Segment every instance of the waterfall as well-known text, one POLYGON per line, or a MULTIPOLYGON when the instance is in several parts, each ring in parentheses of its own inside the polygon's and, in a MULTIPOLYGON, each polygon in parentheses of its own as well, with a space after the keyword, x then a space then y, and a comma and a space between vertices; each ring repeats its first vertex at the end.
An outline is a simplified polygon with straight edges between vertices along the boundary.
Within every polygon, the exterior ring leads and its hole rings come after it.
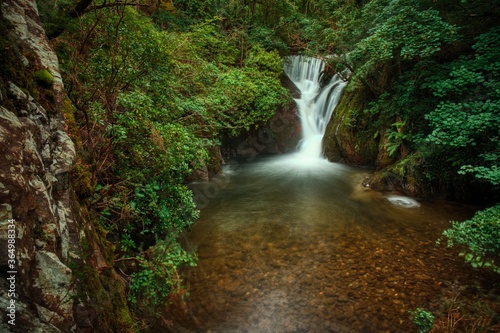
POLYGON ((324 72, 325 62, 316 58, 301 56, 292 56, 285 59, 284 71, 301 93, 300 99, 295 99, 298 107, 302 130, 302 138, 299 148, 299 153, 305 158, 322 158, 322 141, 327 125, 336 106, 347 83, 337 74, 334 75, 328 84, 322 87, 321 82, 322 76, 324 72))

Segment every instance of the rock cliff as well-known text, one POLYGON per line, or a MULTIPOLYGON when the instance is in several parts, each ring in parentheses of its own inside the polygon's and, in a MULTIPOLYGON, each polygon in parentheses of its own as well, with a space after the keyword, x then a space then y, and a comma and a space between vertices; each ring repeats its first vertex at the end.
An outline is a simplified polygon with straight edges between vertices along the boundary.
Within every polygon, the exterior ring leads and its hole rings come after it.
POLYGON ((42 27, 34 0, 6 0, 1 2, 0 45, 1 59, 0 82, 0 261, 2 276, 0 284, 0 307, 8 314, 6 310, 11 304, 15 304, 15 310, 0 323, 0 332, 74 332, 113 331, 113 323, 108 321, 123 321, 121 330, 131 326, 123 294, 123 286, 112 269, 102 274, 108 267, 99 246, 99 238, 89 218, 80 207, 72 190, 71 175, 76 156, 74 144, 66 131, 64 112, 65 91, 59 70, 57 56, 53 51, 42 27), (102 288, 105 284, 116 285, 114 292, 119 296, 111 296, 102 288), (108 319, 120 306, 125 318, 108 319), (119 301, 112 305, 111 297, 118 297, 119 301), (102 289, 101 296, 89 294, 102 289), (106 315, 101 315, 107 308, 112 310, 106 315))

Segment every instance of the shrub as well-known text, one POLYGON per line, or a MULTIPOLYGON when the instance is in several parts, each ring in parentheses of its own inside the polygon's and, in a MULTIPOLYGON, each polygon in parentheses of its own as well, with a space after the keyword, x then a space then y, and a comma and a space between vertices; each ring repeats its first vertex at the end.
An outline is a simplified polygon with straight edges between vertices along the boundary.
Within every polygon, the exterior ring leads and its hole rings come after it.
POLYGON ((449 247, 456 245, 462 246, 466 248, 461 254, 473 267, 479 267, 490 268, 497 272, 500 272, 500 266, 495 261, 500 255, 500 203, 494 206, 478 212, 469 220, 461 222, 453 221, 451 228, 444 231, 443 235, 447 237, 449 247))
POLYGON ((131 303, 138 306, 143 313, 150 313, 155 314, 155 308, 164 306, 165 299, 173 293, 183 295, 183 284, 182 279, 178 272, 179 268, 186 266, 196 266, 196 256, 182 249, 178 243, 166 241, 159 241, 156 245, 150 248, 146 254, 148 258, 140 261, 141 270, 131 275, 131 279, 129 299, 131 303))

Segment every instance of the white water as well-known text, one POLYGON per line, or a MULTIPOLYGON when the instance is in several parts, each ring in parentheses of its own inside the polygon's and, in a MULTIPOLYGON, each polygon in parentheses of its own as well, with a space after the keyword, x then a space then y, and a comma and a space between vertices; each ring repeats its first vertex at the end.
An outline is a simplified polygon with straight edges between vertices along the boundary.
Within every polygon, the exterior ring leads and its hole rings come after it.
POLYGON ((301 94, 301 99, 295 99, 297 104, 302 128, 302 138, 299 149, 298 159, 310 163, 311 161, 322 160, 322 141, 328 123, 347 83, 337 74, 333 76, 329 83, 325 86, 321 88, 321 79, 324 71, 325 63, 320 59, 302 56, 291 56, 285 61, 284 70, 287 75, 296 86, 301 94))
POLYGON ((416 208, 420 207, 420 203, 414 199, 409 197, 402 196, 396 195, 390 195, 385 197, 388 201, 394 205, 406 208, 416 208))

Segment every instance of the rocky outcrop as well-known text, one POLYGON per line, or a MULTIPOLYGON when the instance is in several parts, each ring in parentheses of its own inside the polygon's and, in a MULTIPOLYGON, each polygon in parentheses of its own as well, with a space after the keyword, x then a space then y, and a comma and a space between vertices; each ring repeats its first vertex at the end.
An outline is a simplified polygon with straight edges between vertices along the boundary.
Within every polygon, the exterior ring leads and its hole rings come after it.
POLYGON ((78 276, 72 267, 87 265, 90 270, 97 271, 96 262, 102 261, 99 248, 95 240, 89 242, 89 236, 95 233, 79 211, 79 205, 74 203, 70 180, 70 176, 76 157, 74 144, 66 132, 63 113, 65 94, 57 59, 41 26, 34 0, 6 0, 1 3, 0 43, 2 60, 0 84, 0 224, 0 265, 3 272, 10 272, 0 281, 0 304, 3 310, 15 303, 14 321, 0 323, 0 332, 92 332, 96 326, 95 309, 88 305, 90 296, 82 297, 80 285, 86 283, 84 276, 78 276), (84 260, 81 256, 81 243, 91 243, 91 254, 84 260))
MULTIPOLYGON (((289 102, 281 108, 277 110, 275 114, 265 125, 242 134, 238 137, 227 137, 222 139, 221 154, 226 164, 230 161, 239 160, 246 162, 252 162, 257 156, 264 155, 270 155, 288 153, 296 151, 301 137, 300 120, 299 120, 297 107, 294 101, 290 98, 289 102)), ((286 75, 282 75, 280 79, 283 86, 289 90, 290 94, 293 98, 299 98, 300 94, 294 84, 286 75)))
POLYGON ((324 139, 325 155, 329 160, 336 162, 340 162, 357 165, 374 165, 380 147, 377 136, 371 126, 369 117, 358 112, 364 108, 365 103, 362 90, 357 90, 351 91, 346 89, 343 94, 339 103, 327 127, 324 139))
POLYGON ((387 147, 388 140, 385 133, 392 124, 384 123, 376 117, 362 111, 369 106, 370 95, 360 87, 354 89, 346 89, 328 125, 324 140, 325 152, 326 157, 331 161, 372 167, 374 171, 365 179, 362 185, 367 188, 382 192, 397 192, 405 195, 429 199, 434 198, 481 204, 493 201, 492 192, 492 187, 487 184, 474 181, 471 176, 458 175, 457 170, 445 170, 441 167, 434 167, 426 161, 420 152, 406 153, 401 153, 397 156, 390 156, 387 147), (372 125, 374 121, 378 121, 377 126, 372 125))
MULTIPOLYGON (((15 272, 18 300, 26 304, 25 310, 33 310, 41 323, 64 330, 69 329, 74 321, 73 314, 74 291, 71 271, 67 265, 69 257, 76 255, 71 247, 70 231, 76 231, 70 207, 68 175, 74 162, 75 152, 73 143, 64 130, 64 122, 60 106, 64 96, 64 88, 58 69, 58 62, 48 43, 43 30, 37 20, 37 10, 34 2, 4 1, 1 8, 3 18, 11 24, 7 38, 16 46, 16 51, 9 54, 20 58, 6 60, 9 66, 24 66, 18 70, 28 74, 41 70, 49 71, 53 79, 50 88, 42 87, 29 93, 11 70, 12 77, 3 77, 1 82, 0 131, 0 150, 3 154, 0 166, 2 231, 2 243, 0 250, 3 265, 7 264, 7 230, 10 220, 14 220, 16 234, 15 245, 16 255, 14 267, 3 267, 15 272), (51 101, 44 106, 31 95, 51 95, 51 101)), ((25 316, 27 325, 31 314, 25 314, 21 307, 17 311, 18 323, 22 323, 25 316)))

